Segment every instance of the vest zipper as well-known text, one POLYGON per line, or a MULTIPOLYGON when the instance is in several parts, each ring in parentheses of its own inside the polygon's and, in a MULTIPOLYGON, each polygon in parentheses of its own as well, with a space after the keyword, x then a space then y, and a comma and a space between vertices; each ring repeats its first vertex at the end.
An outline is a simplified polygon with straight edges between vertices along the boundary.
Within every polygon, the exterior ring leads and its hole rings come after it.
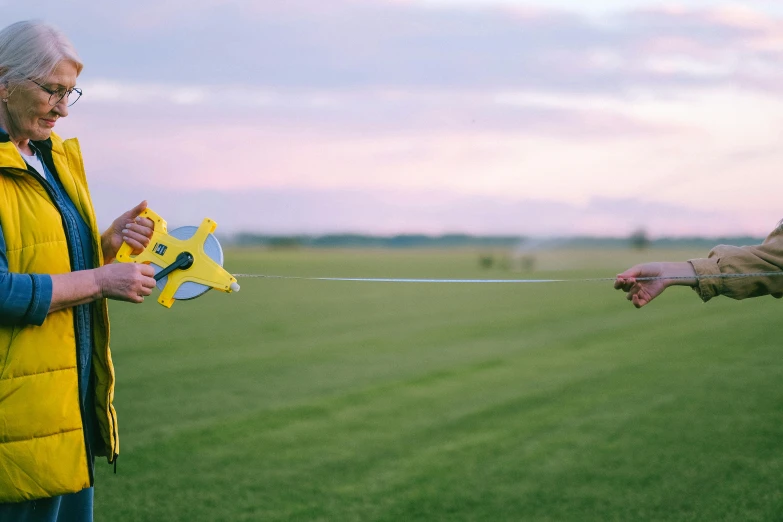
MULTIPOLYGON (((92 453, 89 442, 86 436, 85 424, 86 420, 84 405, 82 403, 80 391, 78 401, 82 424, 82 429, 85 446, 85 452, 87 459, 87 464, 89 483, 91 487, 94 483, 94 471, 92 463, 92 453)), ((42 187, 48 195, 52 204, 58 211, 60 215, 63 228, 66 233, 66 239, 68 239, 67 234, 68 227, 66 223, 63 211, 61 207, 58 203, 56 195, 47 182, 36 172, 25 170, 25 173, 32 176, 42 187)), ((69 257, 69 262, 72 269, 75 265, 74 255, 69 241, 65 241, 68 247, 69 257)), ((78 328, 78 318, 75 312, 73 316, 75 332, 78 328)), ((77 382, 79 377, 79 373, 78 356, 77 359, 77 382)))
MULTIPOLYGON (((115 415, 111 409, 111 401, 107 395, 106 400, 107 404, 106 413, 112 435, 112 440, 110 445, 110 449, 112 456, 110 463, 114 463, 115 473, 116 471, 116 461, 118 454, 116 450, 117 446, 118 436, 117 424, 115 420, 115 415)), ((62 210, 57 203, 55 195, 43 178, 35 172, 24 169, 9 167, 7 170, 17 171, 26 175, 32 175, 46 192, 53 206, 57 209, 61 216, 63 228, 67 230, 62 210)), ((85 414, 81 399, 79 401, 80 413, 82 417, 82 423, 84 427, 85 414)), ((93 467, 88 462, 88 469, 91 486, 93 482, 93 467)), ((104 323, 108 325, 108 314, 104 306, 102 311, 104 319, 104 323)), ((74 266, 74 260, 69 246, 69 261, 72 267, 74 266)), ((87 439, 85 439, 86 446, 89 447, 87 439)), ((44 157, 44 164, 48 158, 44 157)), ((76 314, 74 314, 74 321, 76 321, 76 314)), ((44 150, 41 155, 44 156, 44 150)), ((50 159, 49 163, 53 163, 50 159)), ((96 248, 100 248, 99 244, 96 248)))

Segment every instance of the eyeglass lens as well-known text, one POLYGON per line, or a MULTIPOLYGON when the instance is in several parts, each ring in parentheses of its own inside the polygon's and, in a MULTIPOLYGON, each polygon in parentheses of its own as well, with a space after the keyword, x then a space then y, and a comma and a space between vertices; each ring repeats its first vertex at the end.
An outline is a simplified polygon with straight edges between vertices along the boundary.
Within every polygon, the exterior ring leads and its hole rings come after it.
POLYGON ((49 102, 51 106, 55 106, 61 101, 65 98, 67 102, 67 106, 69 107, 76 103, 81 96, 82 92, 81 89, 75 88, 69 91, 61 90, 56 91, 50 95, 49 102))

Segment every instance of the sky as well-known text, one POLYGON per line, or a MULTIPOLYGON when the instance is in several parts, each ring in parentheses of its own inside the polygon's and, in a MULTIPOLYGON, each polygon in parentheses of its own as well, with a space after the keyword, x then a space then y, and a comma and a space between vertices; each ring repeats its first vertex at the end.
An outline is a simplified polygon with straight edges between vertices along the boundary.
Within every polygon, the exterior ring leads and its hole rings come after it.
POLYGON ((100 223, 105 224, 143 198, 171 224, 196 224, 209 215, 225 232, 302 233, 446 233, 623 236, 643 227, 653 236, 766 234, 781 220, 783 97, 783 10, 780 2, 752 0, 743 3, 699 0, 680 3, 639 0, 329 0, 140 0, 133 2, 57 2, 46 0, 21 3, 0 0, 6 22, 35 18, 57 25, 72 39, 86 66, 78 81, 85 95, 55 129, 62 137, 79 136, 100 223))

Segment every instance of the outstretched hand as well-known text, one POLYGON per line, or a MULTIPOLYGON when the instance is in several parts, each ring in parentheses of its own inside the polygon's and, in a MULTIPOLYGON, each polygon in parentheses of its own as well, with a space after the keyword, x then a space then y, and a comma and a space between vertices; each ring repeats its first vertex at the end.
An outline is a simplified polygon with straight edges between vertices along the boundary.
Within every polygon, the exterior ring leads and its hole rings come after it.
POLYGON ((637 309, 646 305, 662 293, 668 287, 674 285, 682 285, 695 286, 697 281, 696 274, 690 263, 684 262, 680 263, 658 262, 651 262, 637 265, 616 276, 614 288, 626 292, 626 297, 637 309), (638 280, 647 278, 657 278, 652 280, 638 280))
POLYGON ((662 263, 648 263, 635 266, 618 275, 614 284, 614 288, 626 292, 626 297, 637 309, 647 304, 664 291, 667 287, 667 282, 662 279, 657 279, 649 281, 638 281, 637 278, 660 277, 664 274, 662 263))
POLYGON ((154 228, 153 220, 138 217, 147 207, 147 201, 145 200, 113 221, 112 225, 102 234, 102 245, 105 264, 111 263, 115 258, 123 242, 127 242, 133 250, 134 255, 141 253, 149 244, 154 228))

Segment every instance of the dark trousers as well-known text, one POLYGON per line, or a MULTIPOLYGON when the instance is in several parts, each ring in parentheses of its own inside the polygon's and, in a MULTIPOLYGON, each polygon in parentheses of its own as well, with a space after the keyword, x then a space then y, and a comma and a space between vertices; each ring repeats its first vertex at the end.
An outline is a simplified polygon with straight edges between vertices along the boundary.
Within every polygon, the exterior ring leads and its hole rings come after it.
POLYGON ((0 522, 93 522, 93 508, 94 488, 87 488, 77 493, 17 503, 0 504, 0 522))

